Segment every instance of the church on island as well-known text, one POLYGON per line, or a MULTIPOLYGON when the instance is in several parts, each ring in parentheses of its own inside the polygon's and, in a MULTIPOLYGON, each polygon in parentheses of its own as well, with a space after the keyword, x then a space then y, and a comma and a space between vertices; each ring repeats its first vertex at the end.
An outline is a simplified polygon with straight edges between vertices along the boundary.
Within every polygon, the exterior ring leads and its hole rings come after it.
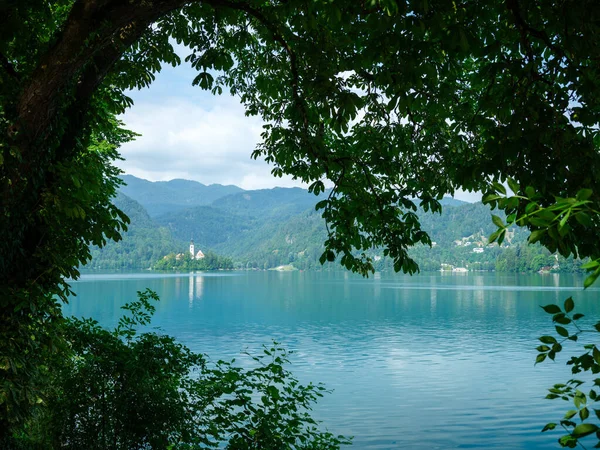
POLYGON ((194 242, 192 238, 190 242, 190 247, 189 252, 190 250, 191 259, 201 259, 205 258, 205 257, 204 253, 200 250, 196 251, 198 252, 196 254, 195 251, 194 242))

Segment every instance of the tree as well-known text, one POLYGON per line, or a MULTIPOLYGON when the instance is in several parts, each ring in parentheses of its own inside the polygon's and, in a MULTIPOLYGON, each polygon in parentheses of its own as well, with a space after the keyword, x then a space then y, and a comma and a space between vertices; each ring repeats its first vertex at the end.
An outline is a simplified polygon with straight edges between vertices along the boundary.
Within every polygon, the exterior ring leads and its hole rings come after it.
MULTIPOLYGON (((0 193, 2 203, 0 255, 1 347, 0 430, 28 415, 41 398, 36 390, 46 356, 61 342, 53 323, 61 321, 59 300, 69 293, 66 277, 78 277, 75 267, 89 260, 88 244, 102 245, 108 239, 118 239, 128 220, 109 201, 118 183, 113 162, 119 144, 135 137, 115 117, 132 104, 124 90, 149 86, 161 64, 180 64, 171 40, 187 45, 192 53, 186 58, 199 72, 193 83, 219 94, 225 89, 242 98, 248 114, 260 115, 265 121, 263 140, 252 156, 272 162, 274 175, 289 174, 308 183, 315 194, 324 192, 326 179, 334 185, 327 199, 318 203, 329 229, 322 261, 339 259, 346 268, 366 274, 374 268, 365 250, 383 246, 398 270, 413 273, 419 268, 406 252, 412 244, 431 244, 414 212, 418 202, 425 210, 440 211, 439 197, 458 189, 486 191, 495 196, 509 177, 519 195, 498 204, 514 219, 528 213, 531 187, 538 210, 547 210, 561 198, 576 198, 584 189, 591 209, 598 210, 600 84, 600 10, 595 1, 529 2, 490 0, 458 3, 439 0, 289 1, 227 0, 4 0, 0 2, 0 117, 1 126, 0 193)), ((568 235, 530 219, 519 222, 534 232, 549 228, 560 234, 538 233, 539 241, 551 250, 596 260, 600 255, 597 215, 589 221, 570 221, 568 235)))

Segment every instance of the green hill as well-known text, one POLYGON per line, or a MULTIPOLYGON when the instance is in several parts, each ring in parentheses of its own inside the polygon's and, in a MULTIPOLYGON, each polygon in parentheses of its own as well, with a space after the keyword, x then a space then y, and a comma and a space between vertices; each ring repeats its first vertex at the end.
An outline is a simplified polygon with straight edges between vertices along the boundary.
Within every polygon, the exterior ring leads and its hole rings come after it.
POLYGON ((169 230, 175 238, 181 241, 188 241, 192 238, 204 248, 214 249, 220 243, 238 239, 241 234, 257 228, 256 219, 251 216, 231 213, 211 206, 200 206, 180 211, 161 215, 155 219, 157 223, 169 230))
POLYGON ((285 221, 268 221, 253 229, 244 231, 232 239, 218 244, 214 249, 217 253, 229 256, 244 267, 271 268, 292 263, 296 267, 302 269, 320 268, 319 259, 323 251, 323 243, 326 238, 326 229, 323 219, 313 208, 293 216, 285 221))
POLYGON ((212 249, 226 249, 228 254, 239 254, 238 247, 255 247, 251 243, 257 242, 257 236, 266 236, 277 232, 281 224, 307 210, 313 211, 315 205, 323 196, 315 196, 300 188, 276 188, 243 192, 223 197, 215 201, 209 206, 202 206, 165 214, 156 218, 157 223, 168 228, 177 239, 184 240, 192 238, 206 247, 212 249))

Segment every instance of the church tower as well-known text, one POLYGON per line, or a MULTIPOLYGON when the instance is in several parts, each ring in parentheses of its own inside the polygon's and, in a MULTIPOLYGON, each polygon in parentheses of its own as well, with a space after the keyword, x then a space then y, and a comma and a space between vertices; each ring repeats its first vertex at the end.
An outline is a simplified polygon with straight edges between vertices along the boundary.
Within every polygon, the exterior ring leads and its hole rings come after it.
POLYGON ((193 239, 191 239, 190 244, 190 249, 191 259, 195 259, 194 244, 193 239))

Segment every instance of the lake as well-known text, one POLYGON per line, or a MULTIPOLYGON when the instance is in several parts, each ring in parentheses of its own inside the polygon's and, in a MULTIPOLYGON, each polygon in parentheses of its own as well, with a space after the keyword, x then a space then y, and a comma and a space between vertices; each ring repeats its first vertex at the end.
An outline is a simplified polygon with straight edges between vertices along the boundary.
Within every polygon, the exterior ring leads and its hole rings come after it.
POLYGON ((353 449, 448 449, 455 448, 522 449, 558 448, 557 434, 539 433, 546 422, 559 420, 570 406, 564 400, 544 400, 548 386, 571 379, 570 369, 564 364, 572 346, 567 346, 555 363, 549 362, 534 366, 538 336, 555 333, 550 318, 538 305, 561 303, 570 295, 575 295, 576 309, 592 319, 600 317, 599 289, 582 292, 583 277, 564 275, 448 274, 436 273, 413 276, 377 274, 368 279, 342 272, 264 272, 260 271, 181 274, 85 274, 71 286, 78 295, 64 308, 67 315, 94 317, 103 325, 114 326, 121 314, 119 307, 135 298, 136 291, 150 287, 162 297, 152 324, 179 339, 193 350, 208 354, 213 360, 239 357, 242 350, 258 353, 262 345, 277 340, 293 352, 291 369, 302 382, 321 382, 334 391, 320 400, 313 414, 333 433, 354 436, 353 449))

